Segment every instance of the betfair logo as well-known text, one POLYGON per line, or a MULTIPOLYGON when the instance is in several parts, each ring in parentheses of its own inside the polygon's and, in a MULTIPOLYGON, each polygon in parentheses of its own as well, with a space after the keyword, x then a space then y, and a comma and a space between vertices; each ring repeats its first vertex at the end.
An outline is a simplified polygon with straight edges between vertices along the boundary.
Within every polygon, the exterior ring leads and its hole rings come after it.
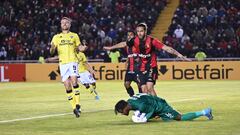
POLYGON ((172 69, 172 78, 176 80, 187 79, 187 80, 198 79, 229 79, 230 74, 233 72, 233 68, 226 68, 222 63, 221 67, 215 68, 212 67, 208 64, 203 66, 198 65, 197 64, 195 68, 190 68, 184 69, 176 68, 173 64, 172 69))

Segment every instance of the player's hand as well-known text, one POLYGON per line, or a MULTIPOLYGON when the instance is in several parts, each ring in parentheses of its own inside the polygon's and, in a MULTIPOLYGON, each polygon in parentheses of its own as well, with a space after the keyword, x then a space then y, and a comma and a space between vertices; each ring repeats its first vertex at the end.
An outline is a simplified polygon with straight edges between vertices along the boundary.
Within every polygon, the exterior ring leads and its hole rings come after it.
POLYGON ((79 45, 78 48, 79 51, 82 52, 86 51, 88 47, 85 45, 79 45))
POLYGON ((138 117, 134 115, 132 117, 132 121, 135 123, 146 123, 147 121, 146 117, 141 117, 143 118, 139 117, 138 117))
POLYGON ((90 72, 94 77, 96 73, 95 70, 91 70, 90 72))
POLYGON ((47 64, 49 62, 49 58, 47 58, 44 60, 47 64))
POLYGON ((157 115, 157 116, 154 117, 154 119, 159 119, 161 117, 157 115))
POLYGON ((143 113, 139 112, 141 111, 136 110, 133 115, 132 117, 132 121, 135 123, 143 123, 147 122, 147 118, 144 116, 147 114, 143 113))

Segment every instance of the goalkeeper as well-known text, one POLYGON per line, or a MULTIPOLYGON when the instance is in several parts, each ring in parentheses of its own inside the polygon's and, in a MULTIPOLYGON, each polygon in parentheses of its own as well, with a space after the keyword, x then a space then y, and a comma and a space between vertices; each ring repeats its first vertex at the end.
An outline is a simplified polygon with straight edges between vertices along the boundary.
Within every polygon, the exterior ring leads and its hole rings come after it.
POLYGON ((133 122, 140 123, 147 122, 149 119, 157 117, 161 117, 164 121, 172 120, 183 121, 192 120, 199 117, 204 116, 206 116, 209 120, 213 120, 212 112, 211 108, 208 108, 201 111, 188 113, 184 114, 180 114, 179 112, 175 110, 163 99, 159 97, 150 95, 149 94, 141 93, 142 94, 137 94, 132 97, 126 101, 124 100, 120 100, 115 106, 115 114, 120 113, 124 115, 128 116, 131 110, 135 111, 134 115, 132 117, 133 122))

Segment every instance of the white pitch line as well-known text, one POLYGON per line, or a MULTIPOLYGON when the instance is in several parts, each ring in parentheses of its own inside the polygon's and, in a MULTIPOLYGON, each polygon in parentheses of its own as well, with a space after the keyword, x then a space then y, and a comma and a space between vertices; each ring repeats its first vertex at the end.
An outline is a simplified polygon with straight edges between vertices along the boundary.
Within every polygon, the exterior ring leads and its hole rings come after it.
POLYGON ((73 113, 64 113, 60 114, 56 114, 46 115, 31 117, 25 118, 21 118, 9 120, 6 120, 0 121, 0 125, 2 123, 7 123, 19 121, 22 121, 35 119, 39 119, 53 117, 62 116, 71 114, 73 113))
MULTIPOLYGON (((71 113, 61 113, 59 114, 53 114, 47 115, 37 116, 25 118, 21 118, 9 120, 4 120, 0 121, 0 124, 13 122, 22 121, 37 119, 41 119, 45 118, 54 117, 63 116, 73 114, 71 113)), ((170 101, 170 103, 174 103, 179 102, 187 101, 200 100, 200 98, 191 98, 187 99, 183 99, 172 101, 170 101)), ((93 112, 106 111, 111 109, 106 109, 104 110, 98 110, 84 111, 84 113, 93 112)))
POLYGON ((188 101, 199 100, 203 100, 203 98, 190 98, 188 99, 183 99, 170 101, 170 103, 174 103, 188 101))
MULTIPOLYGON (((61 113, 59 114, 53 114, 47 115, 37 116, 25 118, 21 118, 9 120, 6 120, 0 121, 0 124, 13 122, 22 121, 31 120, 35 119, 39 119, 53 117, 63 116, 72 114, 74 113, 61 113)), ((104 109, 106 110, 96 110, 88 111, 84 111, 84 113, 93 112, 106 111, 109 109, 104 109)))

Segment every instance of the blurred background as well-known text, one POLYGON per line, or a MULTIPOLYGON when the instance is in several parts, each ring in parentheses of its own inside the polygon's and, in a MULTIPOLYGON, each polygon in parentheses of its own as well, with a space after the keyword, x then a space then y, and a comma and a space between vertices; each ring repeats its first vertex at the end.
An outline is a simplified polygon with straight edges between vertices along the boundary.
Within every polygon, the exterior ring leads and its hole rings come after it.
MULTIPOLYGON (((56 0, 3 0, 0 4, 0 60, 35 60, 31 62, 38 62, 40 56, 44 58, 50 57, 49 51, 51 39, 53 35, 60 32, 60 20, 64 15, 73 19, 71 31, 78 33, 81 40, 87 40, 88 49, 85 53, 90 61, 95 60, 99 61, 110 62, 109 54, 103 49, 103 46, 110 46, 122 41, 126 40, 127 31, 134 30, 137 24, 141 22, 147 23, 148 27, 148 33, 157 38, 167 45, 171 46, 188 57, 198 59, 199 57, 206 58, 226 58, 235 59, 240 57, 240 4, 239 0, 146 0, 56 0), (195 54, 201 52, 200 56, 195 54)), ((172 56, 164 52, 159 52, 157 57, 171 60, 172 56)), ((120 55, 119 60, 122 61, 126 58, 126 49, 119 49, 120 55)))

